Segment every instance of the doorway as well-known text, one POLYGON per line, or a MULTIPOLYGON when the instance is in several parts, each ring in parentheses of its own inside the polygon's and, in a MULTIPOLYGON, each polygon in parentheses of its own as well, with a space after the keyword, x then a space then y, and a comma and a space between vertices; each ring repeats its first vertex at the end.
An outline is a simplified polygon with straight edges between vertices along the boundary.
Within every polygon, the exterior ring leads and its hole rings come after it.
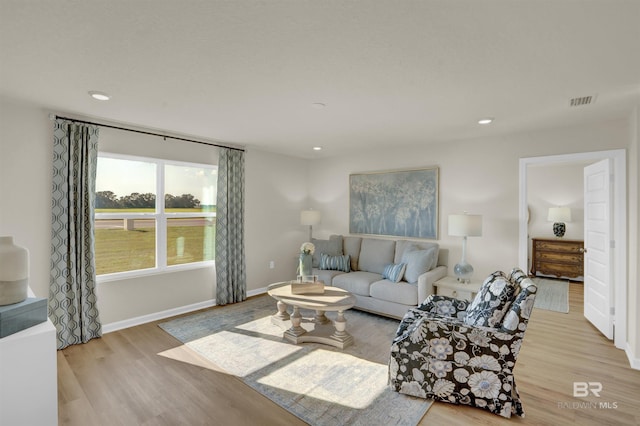
POLYGON ((613 175, 612 179, 613 187, 612 216, 612 248, 613 252, 611 270, 614 290, 613 307, 615 328, 614 333, 614 343, 617 348, 622 349, 626 348, 626 324, 627 320, 626 297, 627 246, 626 217, 626 150, 602 151, 538 157, 521 158, 519 166, 519 266, 526 271, 528 267, 528 245, 529 245, 527 220, 528 216, 527 194, 528 176, 528 167, 535 165, 553 165, 561 163, 577 163, 594 162, 609 158, 612 164, 613 175))

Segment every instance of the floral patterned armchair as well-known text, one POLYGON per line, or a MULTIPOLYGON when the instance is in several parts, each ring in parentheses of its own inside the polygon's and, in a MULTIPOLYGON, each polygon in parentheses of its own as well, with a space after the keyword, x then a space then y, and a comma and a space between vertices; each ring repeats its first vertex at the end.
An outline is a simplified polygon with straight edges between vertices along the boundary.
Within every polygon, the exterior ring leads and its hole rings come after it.
POLYGON ((525 416, 514 379, 513 372, 533 306, 537 287, 521 270, 516 268, 508 275, 500 271, 493 273, 486 279, 473 302, 433 295, 428 297, 421 305, 408 311, 401 322, 392 344, 389 365, 389 382, 392 389, 401 393, 450 403, 474 406, 508 418, 513 414, 525 416))

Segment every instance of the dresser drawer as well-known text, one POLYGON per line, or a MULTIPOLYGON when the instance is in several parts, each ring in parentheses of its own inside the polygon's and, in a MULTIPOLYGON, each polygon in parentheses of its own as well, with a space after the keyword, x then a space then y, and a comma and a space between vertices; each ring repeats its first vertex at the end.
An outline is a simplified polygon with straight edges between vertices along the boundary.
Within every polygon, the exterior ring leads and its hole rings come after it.
POLYGON ((573 278, 578 277, 583 275, 583 268, 582 264, 573 265, 543 262, 536 262, 536 271, 548 275, 554 275, 558 277, 564 276, 573 278))
POLYGON ((583 253, 567 253, 545 252, 537 252, 536 255, 535 261, 556 262, 574 264, 582 264, 583 260, 583 253))
POLYGON ((582 253, 583 249, 583 242, 571 241, 565 242, 561 241, 549 240, 535 240, 534 243, 536 251, 562 252, 565 253, 582 253))

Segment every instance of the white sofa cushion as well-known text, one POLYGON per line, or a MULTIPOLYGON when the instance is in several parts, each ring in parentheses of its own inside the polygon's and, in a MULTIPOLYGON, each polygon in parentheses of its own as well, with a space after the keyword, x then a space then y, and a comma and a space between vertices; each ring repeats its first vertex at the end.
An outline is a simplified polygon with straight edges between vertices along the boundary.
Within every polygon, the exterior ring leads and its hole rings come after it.
POLYGON ((332 282, 334 277, 341 274, 344 274, 344 272, 336 270, 324 270, 313 268, 313 274, 318 276, 318 281, 322 281, 326 286, 332 286, 332 282))
POLYGON ((390 240, 370 238, 364 238, 362 241, 359 259, 358 263, 360 271, 372 272, 382 275, 384 271, 385 266, 393 262, 394 258, 396 244, 396 240, 390 240))
POLYGON ((326 254, 332 256, 342 255, 343 245, 343 237, 340 235, 331 235, 328 240, 323 240, 312 238, 311 242, 314 244, 315 248, 312 259, 312 264, 313 268, 318 268, 320 264, 321 254, 326 254))
POLYGON ((360 254, 362 238, 361 237, 345 236, 343 239, 343 254, 350 256, 351 266, 351 271, 359 271, 358 259, 360 254))
POLYGON ((422 250, 417 249, 413 250, 406 249, 402 257, 402 262, 407 265, 404 278, 408 283, 416 283, 419 276, 431 270, 436 266, 438 258, 438 247, 437 246, 422 250))
POLYGON ((355 294, 366 296, 370 296, 370 288, 371 284, 382 279, 382 275, 376 273, 360 271, 355 272, 344 273, 334 277, 332 282, 333 286, 341 288, 355 294))
POLYGON ((397 283, 387 280, 381 280, 371 284, 370 291, 371 297, 382 300, 408 305, 418 305, 418 291, 417 286, 403 282, 397 283))

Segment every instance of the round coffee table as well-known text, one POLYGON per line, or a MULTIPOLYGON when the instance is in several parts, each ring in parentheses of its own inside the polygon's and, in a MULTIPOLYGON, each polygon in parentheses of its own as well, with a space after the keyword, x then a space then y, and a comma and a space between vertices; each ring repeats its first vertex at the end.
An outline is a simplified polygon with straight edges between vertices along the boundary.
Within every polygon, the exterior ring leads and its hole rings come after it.
POLYGON ((355 296, 345 290, 336 287, 324 286, 324 294, 292 294, 290 282, 273 283, 268 286, 268 294, 278 301, 277 306, 278 312, 272 316, 272 323, 287 328, 282 337, 296 344, 307 342, 313 342, 331 345, 343 349, 353 343, 353 338, 346 330, 346 320, 344 316, 344 311, 354 306, 356 302, 355 296), (302 319, 299 308, 315 310, 315 316, 313 320, 314 326, 312 330, 307 330, 301 326, 302 319), (337 312, 337 318, 333 322, 325 316, 325 312, 337 312), (287 311, 287 305, 291 305, 294 311, 290 316, 287 311))

